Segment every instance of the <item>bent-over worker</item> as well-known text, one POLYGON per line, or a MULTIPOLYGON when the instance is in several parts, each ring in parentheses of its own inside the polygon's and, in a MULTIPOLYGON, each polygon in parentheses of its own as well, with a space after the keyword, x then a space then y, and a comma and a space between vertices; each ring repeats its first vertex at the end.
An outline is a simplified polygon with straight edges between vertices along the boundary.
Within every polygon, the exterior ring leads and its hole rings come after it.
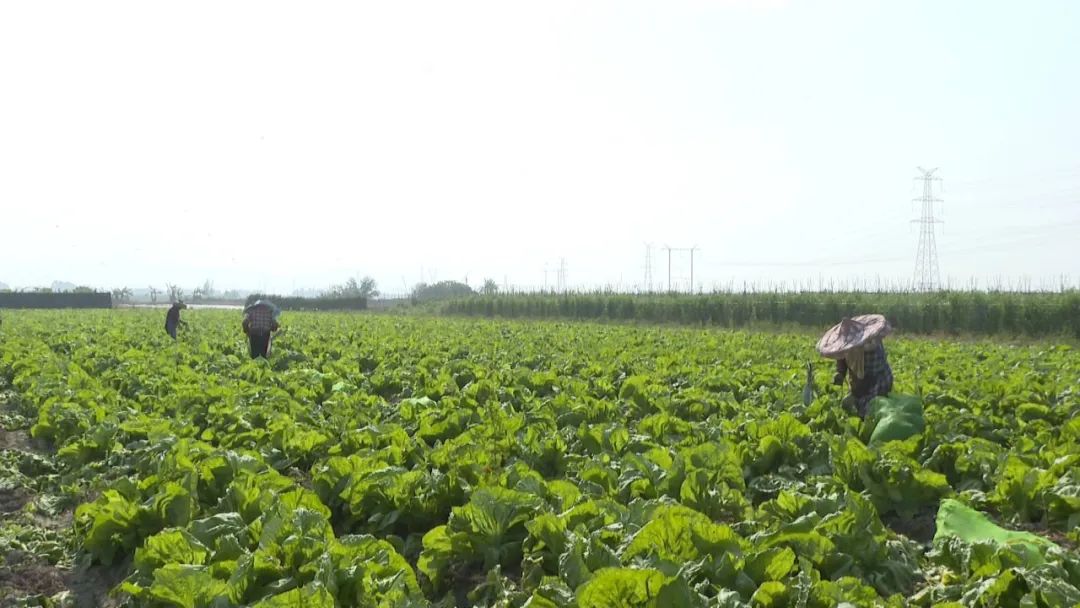
POLYGON ((171 306, 167 312, 165 323, 165 330, 172 339, 177 340, 177 328, 182 325, 186 327, 187 324, 180 319, 180 311, 187 308, 186 304, 182 301, 177 301, 171 306))
POLYGON ((279 330, 277 319, 279 312, 274 305, 267 301, 258 300, 244 309, 244 319, 242 325, 243 331, 249 337, 250 355, 252 359, 268 356, 270 349, 272 332, 279 330))
POLYGON ((826 333, 818 342, 817 349, 821 355, 836 360, 836 371, 833 384, 841 385, 847 377, 850 387, 850 396, 845 402, 851 402, 860 418, 866 416, 869 402, 875 397, 888 395, 893 389, 893 374, 882 341, 891 331, 891 327, 883 315, 869 314, 844 319, 826 333))

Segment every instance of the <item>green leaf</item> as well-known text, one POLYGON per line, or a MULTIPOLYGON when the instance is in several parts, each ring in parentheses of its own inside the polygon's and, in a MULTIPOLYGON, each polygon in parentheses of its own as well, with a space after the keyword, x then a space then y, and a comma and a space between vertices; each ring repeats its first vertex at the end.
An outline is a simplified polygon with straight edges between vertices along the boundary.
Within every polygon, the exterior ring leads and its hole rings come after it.
POLYGON ((783 532, 773 535, 769 535, 761 541, 764 547, 787 547, 792 549, 796 555, 807 559, 816 565, 823 563, 827 557, 836 550, 835 544, 824 536, 816 532, 783 532))
POLYGON ((527 522, 526 527, 533 544, 543 548, 546 555, 557 557, 565 551, 567 530, 563 521, 556 515, 549 513, 545 513, 527 522))
POLYGON ((852 577, 843 577, 835 581, 827 580, 820 580, 813 583, 810 595, 812 605, 825 606, 839 606, 845 604, 857 606, 866 606, 879 605, 882 600, 874 589, 862 581, 852 577))
POLYGON ((524 603, 523 608, 568 608, 574 604, 574 592, 558 578, 550 577, 545 577, 529 599, 524 603))
POLYGON ((783 583, 776 581, 770 581, 760 585, 751 598, 751 605, 756 607, 767 608, 779 608, 787 605, 789 594, 788 588, 783 583))
POLYGON ((200 608, 208 605, 217 598, 226 596, 229 587, 224 581, 213 578, 205 566, 198 566, 174 564, 166 564, 153 572, 153 582, 146 591, 146 599, 152 602, 159 602, 179 608, 200 608))
POLYGON ((216 546, 220 539, 229 536, 240 538, 246 536, 247 525, 237 512, 227 512, 218 514, 192 522, 189 528, 191 534, 203 544, 210 547, 216 546))
POLYGON ((507 566, 521 562, 523 541, 527 535, 525 523, 539 514, 545 506, 544 500, 534 495, 498 487, 486 487, 475 491, 467 504, 462 507, 454 508, 444 531, 430 536, 425 535, 424 545, 425 549, 421 555, 422 569, 434 582, 440 576, 432 577, 428 570, 436 574, 448 565, 448 560, 469 563, 482 563, 484 569, 489 570, 497 565, 507 566), (424 553, 430 553, 429 558, 425 560, 424 553))
POLYGON ((418 558, 417 569, 438 589, 442 583, 443 575, 447 570, 452 561, 454 554, 454 547, 447 526, 436 526, 423 535, 423 550, 418 558))
POLYGON ((195 500, 190 491, 179 483, 170 481, 158 486, 158 491, 143 505, 148 513, 152 513, 156 517, 157 526, 184 527, 189 523, 196 508, 195 500))
POLYGON ((148 538, 142 547, 136 550, 134 565, 136 569, 149 574, 167 564, 198 565, 206 565, 206 560, 211 552, 201 542, 186 530, 168 529, 148 538))
POLYGON ((749 514, 750 506, 745 497, 745 492, 731 488, 724 481, 720 480, 720 475, 701 469, 689 472, 681 486, 679 496, 682 503, 714 519, 741 521, 749 514))
POLYGON ((795 552, 788 547, 768 549, 751 555, 746 558, 745 572, 759 585, 769 581, 779 581, 786 577, 793 569, 796 559, 795 552))
POLYGON ((267 598, 253 604, 251 608, 336 608, 336 603, 331 593, 318 583, 313 583, 302 588, 294 589, 267 598))
POLYGON ((574 538, 573 542, 559 558, 558 571, 563 580, 572 588, 577 588, 592 578, 592 572, 585 559, 586 547, 586 542, 579 538, 574 538))
POLYGON ((366 602, 380 602, 384 604, 393 604, 420 597, 420 589, 415 574, 405 558, 395 550, 391 544, 368 535, 360 536, 346 536, 331 542, 328 552, 333 568, 338 599, 342 602, 362 605, 366 602))
POLYGON ((690 608, 703 608, 706 604, 706 599, 694 590, 681 575, 664 582, 654 602, 658 608, 670 606, 676 606, 690 608))
POLYGON ((655 511, 651 520, 635 534, 621 557, 626 561, 642 555, 654 555, 671 563, 678 564, 700 558, 704 555, 717 555, 726 552, 742 553, 742 539, 726 526, 716 524, 700 513, 686 507, 675 505, 663 505, 655 511))
POLYGON ((656 606, 656 599, 669 578, 657 570, 648 569, 606 568, 597 572, 594 577, 578 590, 578 608, 622 608, 656 606))
POLYGON ((117 552, 125 553, 137 545, 141 511, 138 506, 122 496, 115 490, 106 490, 99 498, 92 503, 81 505, 76 511, 75 519, 83 529, 87 529, 83 546, 100 562, 107 565, 111 564, 117 552))
POLYGON ((736 489, 746 488, 743 476, 743 464, 737 452, 725 441, 707 443, 684 449, 680 453, 686 463, 687 472, 701 470, 710 473, 712 478, 722 482, 736 489))

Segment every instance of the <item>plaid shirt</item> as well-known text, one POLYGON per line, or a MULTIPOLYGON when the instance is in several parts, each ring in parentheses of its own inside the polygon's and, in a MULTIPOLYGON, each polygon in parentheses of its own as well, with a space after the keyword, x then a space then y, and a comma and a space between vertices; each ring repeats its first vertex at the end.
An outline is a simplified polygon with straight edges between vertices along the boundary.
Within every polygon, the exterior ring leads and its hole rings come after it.
POLYGON ((888 362, 886 353, 882 344, 878 342, 875 346, 869 348, 863 353, 864 360, 863 364, 864 372, 863 378, 857 378, 853 373, 849 373, 845 359, 837 360, 837 374, 848 375, 851 388, 851 393, 855 400, 856 408, 860 416, 865 416, 868 404, 874 397, 886 395, 892 391, 893 383, 893 374, 888 362))
POLYGON ((270 308, 263 306, 259 306, 250 310, 247 314, 245 319, 250 332, 255 333, 268 333, 277 328, 277 324, 273 316, 273 312, 270 308))

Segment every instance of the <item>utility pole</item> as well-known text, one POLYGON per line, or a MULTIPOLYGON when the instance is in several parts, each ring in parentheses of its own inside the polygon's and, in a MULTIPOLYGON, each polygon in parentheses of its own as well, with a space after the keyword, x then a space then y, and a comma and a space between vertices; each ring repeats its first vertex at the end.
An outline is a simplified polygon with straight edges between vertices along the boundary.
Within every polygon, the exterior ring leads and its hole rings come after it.
POLYGON ((694 290, 694 283, 693 279, 694 273, 694 253, 697 249, 696 245, 690 248, 690 293, 692 294, 694 290))
POLYGON ((645 258, 644 279, 645 293, 651 293, 653 277, 652 272, 652 259, 651 255, 652 245, 651 243, 645 243, 645 258))
POLYGON ((689 292, 693 293, 694 256, 695 251, 700 250, 696 245, 688 248, 675 248, 665 245, 663 248, 667 251, 668 263, 668 292, 672 292, 672 277, 671 273, 672 267, 672 260, 671 255, 673 251, 678 252, 689 252, 690 256, 690 281, 689 292))
POLYGON ((915 289, 919 291, 932 291, 940 288, 940 279, 938 259, 936 247, 935 224, 943 222, 934 216, 934 205, 943 201, 933 196, 933 184, 936 180, 940 185, 941 178, 934 175, 938 168, 928 170, 918 167, 921 176, 914 178, 923 182, 923 192, 921 197, 912 200, 921 203, 921 211, 920 218, 911 221, 920 225, 919 241, 916 258, 914 279, 915 289))
POLYGON ((560 258, 560 263, 557 275, 557 290, 560 292, 565 292, 567 287, 566 282, 566 276, 567 268, 565 258, 560 258))

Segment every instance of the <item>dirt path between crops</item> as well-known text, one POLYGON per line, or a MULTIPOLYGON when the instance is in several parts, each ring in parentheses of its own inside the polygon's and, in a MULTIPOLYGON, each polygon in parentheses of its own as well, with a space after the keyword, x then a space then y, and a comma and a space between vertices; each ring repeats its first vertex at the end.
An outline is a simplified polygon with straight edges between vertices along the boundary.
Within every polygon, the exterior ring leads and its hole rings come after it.
MULTIPOLYGON (((0 556, 0 608, 7 608, 24 605, 27 597, 50 597, 64 591, 68 591, 75 608, 112 608, 119 605, 118 601, 108 596, 110 590, 122 580, 127 569, 124 565, 113 568, 66 568, 51 564, 42 557, 26 551, 12 550, 0 556)), ((33 490, 17 483, 2 483, 6 480, 0 476, 0 521, 13 521, 24 526, 54 531, 70 530, 74 516, 70 509, 54 515, 48 515, 38 510, 26 508, 38 498, 33 490)), ((0 428, 0 451, 19 451, 47 458, 53 457, 51 451, 45 443, 31 438, 27 430, 0 428)), ((11 412, 9 390, 0 393, 0 411, 11 412)))
POLYGON ((85 570, 68 570, 46 563, 37 557, 23 551, 10 551, 0 568, 0 608, 12 608, 25 605, 27 597, 39 596, 50 597, 67 590, 75 608, 117 608, 119 600, 109 597, 109 591, 124 579, 124 571, 120 568, 110 568, 95 567, 85 570))

